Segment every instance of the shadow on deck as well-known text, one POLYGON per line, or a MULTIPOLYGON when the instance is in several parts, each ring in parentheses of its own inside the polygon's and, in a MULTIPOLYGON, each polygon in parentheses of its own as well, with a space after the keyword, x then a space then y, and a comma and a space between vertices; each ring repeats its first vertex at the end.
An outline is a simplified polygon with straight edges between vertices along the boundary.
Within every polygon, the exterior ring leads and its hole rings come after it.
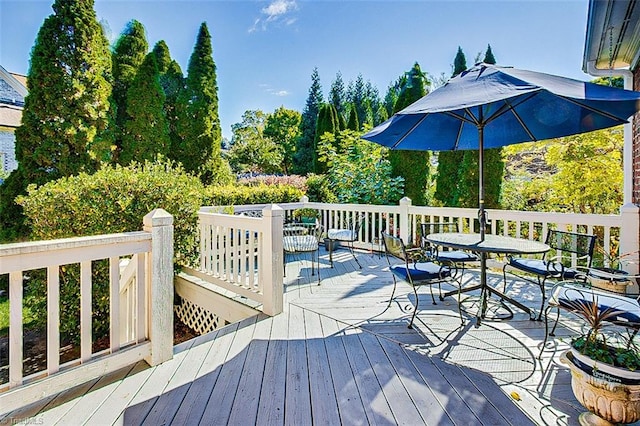
MULTIPOLYGON (((10 425, 19 419, 44 424, 196 424, 461 424, 512 425, 533 424, 575 424, 582 408, 572 395, 569 370, 558 363, 558 354, 567 346, 560 338, 573 332, 563 327, 552 341, 558 346, 546 350, 541 361, 536 358, 544 335, 544 323, 528 320, 528 315, 516 310, 512 321, 485 322, 477 329, 470 320, 461 326, 455 296, 433 305, 424 288, 414 329, 407 328, 413 296, 407 284, 400 284, 392 304, 388 303, 393 283, 384 258, 372 253, 358 252, 360 270, 346 250, 334 252, 334 268, 329 268, 328 253, 321 250, 321 286, 312 274, 309 256, 287 261, 285 312, 275 317, 255 316, 176 346, 174 359, 152 368, 143 362, 7 415, 0 421, 10 425)), ((538 289, 515 280, 508 283, 508 294, 537 308, 539 301, 538 289)), ((473 269, 464 276, 466 283, 478 279, 473 269)), ((500 274, 488 274, 493 284, 503 281, 500 274)))

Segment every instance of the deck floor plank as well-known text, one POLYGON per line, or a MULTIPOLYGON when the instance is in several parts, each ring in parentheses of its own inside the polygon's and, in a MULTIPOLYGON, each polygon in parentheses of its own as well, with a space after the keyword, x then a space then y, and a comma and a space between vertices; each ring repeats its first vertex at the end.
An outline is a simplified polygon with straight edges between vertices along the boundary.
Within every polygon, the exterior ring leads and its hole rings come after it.
MULTIPOLYGON (((334 268, 329 268, 328 253, 320 249, 321 286, 317 286, 317 276, 311 276, 310 257, 288 258, 283 314, 273 317, 252 317, 174 347, 174 359, 152 368, 141 362, 132 371, 120 371, 2 416, 3 420, 28 417, 34 423, 85 424, 257 424, 261 425, 352 424, 475 424, 498 425, 551 424, 577 425, 577 416, 582 410, 571 391, 569 370, 557 361, 569 338, 580 324, 566 315, 539 362, 535 359, 544 336, 544 323, 531 320, 516 308, 512 321, 485 322, 478 329, 470 319, 461 327, 454 295, 432 306, 428 291, 421 291, 419 308, 413 330, 407 328, 414 296, 407 284, 400 282, 391 305, 387 303, 394 287, 385 258, 363 251, 356 252, 363 269, 359 269, 347 249, 335 251, 334 268), (509 395, 513 391, 520 396, 517 402, 509 395)), ((539 289, 508 277, 507 293, 537 310, 539 305, 539 289)), ((468 269, 462 279, 466 286, 478 281, 478 270, 468 269)), ((502 287, 502 274, 489 271, 489 282, 502 287)))

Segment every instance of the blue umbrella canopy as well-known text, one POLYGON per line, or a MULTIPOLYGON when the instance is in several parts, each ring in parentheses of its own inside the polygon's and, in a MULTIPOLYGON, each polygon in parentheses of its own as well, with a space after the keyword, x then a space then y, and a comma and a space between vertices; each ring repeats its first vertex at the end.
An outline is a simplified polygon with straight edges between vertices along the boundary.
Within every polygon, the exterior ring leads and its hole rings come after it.
POLYGON ((443 86, 422 98, 367 133, 363 138, 393 149, 412 150, 463 150, 480 149, 480 142, 484 148, 494 148, 517 143, 547 139, 592 131, 625 123, 630 116, 640 109, 640 93, 595 84, 537 72, 481 63, 451 79, 443 86))
POLYGON ((361 137, 392 149, 409 150, 479 150, 479 214, 481 239, 484 239, 486 219, 484 208, 483 150, 518 143, 542 140, 588 132, 626 123, 628 118, 640 109, 640 92, 619 89, 542 73, 489 64, 481 63, 451 79, 444 85, 425 96, 361 137))

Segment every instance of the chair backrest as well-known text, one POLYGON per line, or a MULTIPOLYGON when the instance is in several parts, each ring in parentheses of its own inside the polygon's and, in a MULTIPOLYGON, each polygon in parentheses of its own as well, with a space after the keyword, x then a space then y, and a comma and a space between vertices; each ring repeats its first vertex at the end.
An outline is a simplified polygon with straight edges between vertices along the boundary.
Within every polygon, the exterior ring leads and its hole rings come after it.
POLYGON ((385 232, 381 232, 382 239, 384 246, 388 262, 389 260, 389 256, 391 256, 404 261, 407 262, 408 258, 406 251, 405 246, 401 238, 391 235, 385 232))
POLYGON ((563 259, 567 255, 576 255, 579 262, 584 263, 587 267, 591 266, 596 239, 595 235, 577 233, 555 230, 549 230, 547 236, 545 243, 558 254, 562 254, 563 259))
POLYGON ((430 249, 432 246, 426 237, 430 234, 437 233, 442 233, 459 232, 458 222, 427 222, 420 224, 421 231, 420 246, 424 249, 430 249))

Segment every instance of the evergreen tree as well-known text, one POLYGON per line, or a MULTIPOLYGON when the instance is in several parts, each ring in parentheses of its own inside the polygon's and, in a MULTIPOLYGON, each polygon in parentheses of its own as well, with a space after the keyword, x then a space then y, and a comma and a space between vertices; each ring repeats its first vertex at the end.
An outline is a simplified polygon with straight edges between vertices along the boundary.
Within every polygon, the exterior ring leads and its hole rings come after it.
MULTIPOLYGON (((502 148, 485 149, 483 158, 484 182, 484 190, 485 194, 484 199, 486 208, 500 208, 501 191, 505 168, 502 148)), ((477 149, 469 151, 465 151, 458 186, 458 191, 460 202, 460 207, 478 207, 479 154, 477 149)), ((488 47, 483 62, 490 64, 495 64, 496 60, 491 50, 490 44, 488 47)))
POLYGON ((169 131, 170 147, 179 145, 180 143, 177 127, 178 119, 176 106, 179 94, 184 88, 184 79, 182 71, 179 64, 171 58, 168 47, 165 42, 161 40, 154 46, 153 53, 155 56, 159 74, 159 82, 162 88, 165 98, 163 107, 169 131))
POLYGON ((218 111, 218 90, 215 65, 212 54, 211 37, 206 23, 203 22, 200 27, 195 46, 189 61, 188 70, 185 87, 179 94, 176 106, 178 120, 176 124, 177 139, 173 140, 169 156, 182 164, 188 172, 203 172, 208 164, 218 167, 223 165, 218 161, 221 157, 221 129, 218 111))
POLYGON ((294 156, 294 163, 293 168, 295 173, 304 175, 313 171, 314 147, 314 142, 319 109, 323 101, 323 97, 319 74, 317 68, 314 68, 311 76, 312 80, 312 84, 309 90, 309 94, 303 111, 299 137, 296 144, 296 152, 294 156))
MULTIPOLYGON (((405 195, 412 199, 413 205, 425 205, 427 200, 427 194, 428 184, 430 180, 430 161, 431 153, 428 151, 419 151, 391 150, 389 157, 392 167, 393 176, 400 176, 404 178, 405 182, 405 195)), ((425 74, 421 70, 417 61, 412 68, 407 74, 406 84, 402 88, 394 107, 394 113, 400 111, 427 94, 427 87, 429 82, 425 74)))
MULTIPOLYGON (((436 189, 434 194, 434 198, 442 203, 443 206, 453 207, 458 206, 458 187, 460 175, 462 168, 463 160, 466 154, 464 151, 441 151, 438 155, 438 163, 436 181, 436 189)), ((466 70, 466 58, 461 48, 459 46, 454 61, 454 68, 452 78, 466 70)))
POLYGON ((486 51, 483 62, 489 64, 496 64, 496 60, 492 52, 491 47, 489 44, 486 51))
POLYGON ((148 54, 139 69, 137 74, 128 91, 127 97, 125 129, 123 136, 120 157, 121 164, 128 164, 132 161, 142 162, 155 159, 159 153, 166 157, 170 145, 169 130, 163 109, 165 98, 159 79, 158 70, 154 52, 148 54))
POLYGON ((353 130, 354 131, 358 131, 360 127, 356 109, 354 105, 352 104, 351 103, 349 110, 349 119, 347 125, 347 129, 353 130))
POLYGON ((350 85, 350 92, 348 95, 349 100, 355 107, 360 126, 361 128, 367 121, 367 117, 370 116, 368 107, 367 102, 367 95, 365 83, 362 74, 358 74, 354 85, 350 85))
POLYGON ((341 73, 338 70, 336 77, 331 86, 329 96, 328 102, 335 107, 336 111, 342 116, 344 117, 346 113, 346 106, 347 102, 344 84, 341 73))
POLYGON ((318 147, 320 140, 325 133, 337 134, 340 130, 337 115, 335 107, 331 104, 326 103, 321 105, 318 116, 316 128, 316 132, 314 142, 314 166, 316 173, 324 174, 327 170, 327 164, 318 160, 318 147))
POLYGON ((112 90, 111 59, 108 42, 96 17, 93 0, 55 0, 53 7, 54 13, 45 19, 39 31, 32 51, 27 80, 28 95, 26 96, 21 125, 16 131, 16 155, 19 165, 0 188, 0 238, 7 239, 26 236, 27 230, 21 208, 14 201, 16 196, 25 193, 27 184, 42 184, 61 177, 96 170, 100 161, 110 161, 112 143, 110 100, 112 90))
POLYGON ((128 91, 133 81, 136 77, 138 70, 144 60, 149 48, 147 43, 144 26, 136 20, 131 20, 127 25, 116 42, 112 55, 114 84, 113 85, 113 100, 115 104, 114 108, 116 112, 116 149, 114 156, 116 161, 120 162, 119 158, 124 136, 125 126, 127 119, 126 111, 127 105, 127 97, 128 91))

